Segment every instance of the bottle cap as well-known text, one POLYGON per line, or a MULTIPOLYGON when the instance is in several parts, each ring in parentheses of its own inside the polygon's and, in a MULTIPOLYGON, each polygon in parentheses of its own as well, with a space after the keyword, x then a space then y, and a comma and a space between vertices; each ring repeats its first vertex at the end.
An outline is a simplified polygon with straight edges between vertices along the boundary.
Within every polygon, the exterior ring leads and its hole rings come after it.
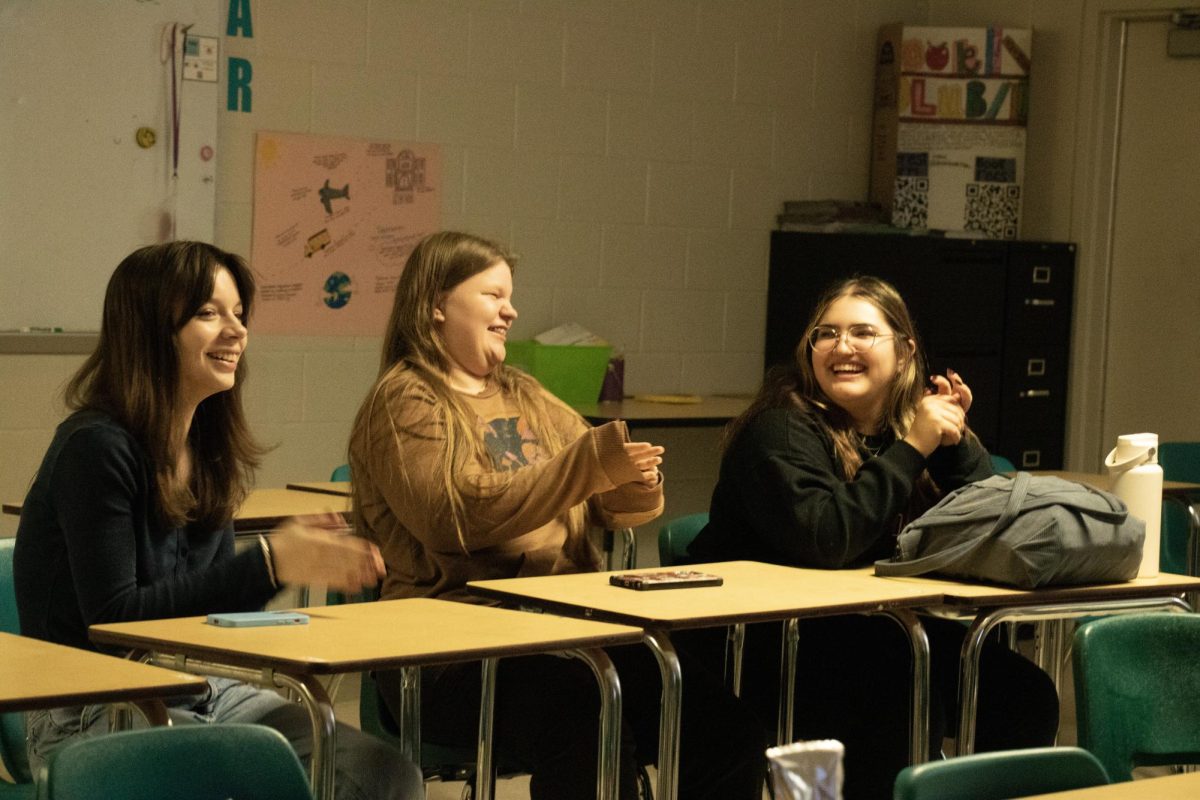
POLYGON ((1117 447, 1109 453, 1105 460, 1105 466, 1110 473, 1114 473, 1128 470, 1146 463, 1157 464, 1158 435, 1154 433, 1139 433, 1118 436, 1117 447))

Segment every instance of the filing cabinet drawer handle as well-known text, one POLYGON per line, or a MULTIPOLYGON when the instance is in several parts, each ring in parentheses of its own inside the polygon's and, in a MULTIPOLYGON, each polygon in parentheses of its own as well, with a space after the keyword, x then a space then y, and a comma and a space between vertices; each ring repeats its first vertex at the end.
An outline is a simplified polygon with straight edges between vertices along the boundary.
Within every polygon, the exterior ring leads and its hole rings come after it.
POLYGON ((1034 266, 1032 273, 1032 283, 1037 284, 1047 284, 1051 282, 1052 270, 1050 266, 1034 266))
POLYGON ((1026 306, 1039 307, 1055 307, 1055 300, 1051 298, 1025 298, 1024 303, 1026 306))
POLYGON ((1048 389, 1033 389, 1029 390, 1024 390, 1019 393, 1019 397, 1023 399, 1028 398, 1040 398, 1049 397, 1052 392, 1048 389))

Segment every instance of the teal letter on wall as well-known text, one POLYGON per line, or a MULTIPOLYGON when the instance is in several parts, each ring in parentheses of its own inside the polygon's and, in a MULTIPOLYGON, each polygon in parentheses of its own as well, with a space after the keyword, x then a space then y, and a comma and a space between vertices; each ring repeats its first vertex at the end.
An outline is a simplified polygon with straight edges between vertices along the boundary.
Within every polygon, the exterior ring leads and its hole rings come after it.
POLYGON ((251 112, 252 98, 251 82, 252 76, 252 66, 249 60, 230 56, 228 64, 228 81, 227 110, 234 111, 251 112))
POLYGON ((229 4, 226 35, 232 37, 238 35, 239 29, 243 38, 253 38, 252 23, 250 4, 250 0, 230 0, 229 4))

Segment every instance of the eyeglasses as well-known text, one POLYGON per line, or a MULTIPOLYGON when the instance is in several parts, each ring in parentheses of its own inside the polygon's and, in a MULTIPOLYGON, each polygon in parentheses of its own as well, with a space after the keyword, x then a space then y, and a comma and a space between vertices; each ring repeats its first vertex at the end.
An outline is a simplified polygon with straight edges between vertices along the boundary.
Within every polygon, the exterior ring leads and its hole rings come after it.
POLYGON ((848 345, 852 350, 861 352, 873 348, 878 340, 899 337, 906 338, 897 334, 887 334, 879 333, 873 326, 860 324, 851 326, 844 331, 832 326, 818 326, 812 329, 808 336, 809 343, 814 351, 824 353, 835 349, 844 337, 848 345))

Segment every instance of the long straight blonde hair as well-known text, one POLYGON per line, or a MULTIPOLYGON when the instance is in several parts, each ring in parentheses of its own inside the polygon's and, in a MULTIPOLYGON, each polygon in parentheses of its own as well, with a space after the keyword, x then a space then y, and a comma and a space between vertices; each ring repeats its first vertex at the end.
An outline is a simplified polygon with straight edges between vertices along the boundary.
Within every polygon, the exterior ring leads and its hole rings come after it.
MULTIPOLYGON (((444 426, 447 450, 440 464, 440 492, 426 500, 431 503, 446 502, 464 553, 469 553, 464 494, 457 477, 471 460, 491 466, 491 461, 475 414, 447 381, 452 361, 432 314, 442 297, 464 281, 502 262, 515 271, 516 257, 495 242, 462 232, 442 231, 424 238, 410 254, 398 283, 384 339, 378 379, 357 413, 352 434, 350 459, 352 471, 366 468, 353 444, 374 442, 370 426, 377 406, 387 395, 385 389, 396 382, 416 378, 434 394, 436 412, 444 426)), ((539 445, 547 455, 554 455, 568 443, 550 422, 550 410, 544 391, 534 378, 502 363, 497 366, 488 378, 507 397, 512 398, 519 412, 539 438, 539 445)), ((572 539, 581 534, 586 524, 585 504, 570 510, 568 525, 572 539)), ((385 409, 392 429, 383 433, 393 437, 402 453, 400 430, 390 409, 385 409)), ((401 458, 397 467, 401 480, 409 480, 407 459, 401 458)), ((361 504, 356 495, 354 504, 356 517, 361 504)))

